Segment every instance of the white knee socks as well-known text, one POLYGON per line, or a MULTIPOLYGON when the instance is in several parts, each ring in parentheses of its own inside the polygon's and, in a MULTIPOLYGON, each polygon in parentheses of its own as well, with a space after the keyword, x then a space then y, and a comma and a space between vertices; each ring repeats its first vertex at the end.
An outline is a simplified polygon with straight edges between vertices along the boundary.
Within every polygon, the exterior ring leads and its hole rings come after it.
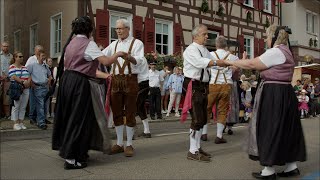
POLYGON ((274 168, 269 166, 264 166, 266 167, 262 170, 261 175, 263 176, 267 176, 271 175, 275 173, 275 169, 274 168))
POLYGON ((131 146, 132 145, 132 141, 134 133, 134 129, 135 128, 126 126, 127 140, 127 146, 131 146))
POLYGON ((190 146, 189 151, 193 154, 195 154, 196 151, 198 151, 197 144, 197 135, 200 135, 200 131, 197 131, 190 129, 190 136, 189 134, 190 142, 190 146))
POLYGON ((203 126, 203 129, 202 134, 207 134, 208 126, 208 124, 207 124, 203 126))
POLYGON ((217 123, 217 137, 222 138, 223 131, 224 127, 224 125, 220 123, 217 123))
POLYGON ((123 146, 123 135, 124 125, 119 125, 121 126, 115 126, 115 128, 117 136, 117 145, 122 146, 123 146))
POLYGON ((196 131, 196 137, 197 145, 197 149, 199 149, 200 148, 201 136, 203 133, 203 129, 200 129, 200 131, 196 131))
POLYGON ((293 163, 286 163, 286 170, 285 168, 284 172, 289 172, 294 170, 298 167, 297 166, 296 162, 291 162, 293 163))
POLYGON ((147 134, 145 133, 150 133, 149 125, 148 120, 149 119, 144 119, 146 120, 142 120, 144 128, 144 133, 147 134))

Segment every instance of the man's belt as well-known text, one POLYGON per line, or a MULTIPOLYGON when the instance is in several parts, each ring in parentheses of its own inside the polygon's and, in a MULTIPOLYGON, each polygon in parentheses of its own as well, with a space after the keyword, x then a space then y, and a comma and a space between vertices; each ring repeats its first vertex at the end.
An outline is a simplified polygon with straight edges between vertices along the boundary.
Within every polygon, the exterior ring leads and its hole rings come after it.
POLYGON ((34 85, 39 86, 46 87, 47 85, 47 83, 43 83, 43 84, 33 82, 34 85))

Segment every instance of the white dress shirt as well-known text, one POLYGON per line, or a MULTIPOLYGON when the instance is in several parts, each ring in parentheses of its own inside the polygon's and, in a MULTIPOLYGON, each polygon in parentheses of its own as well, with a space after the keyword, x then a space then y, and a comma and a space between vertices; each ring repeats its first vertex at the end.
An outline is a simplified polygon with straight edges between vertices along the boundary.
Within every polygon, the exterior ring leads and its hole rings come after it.
POLYGON ((137 76, 138 82, 139 83, 143 81, 149 80, 149 66, 146 59, 144 57, 144 59, 141 63, 138 68, 140 69, 140 74, 139 72, 137 76))
POLYGON ((160 73, 158 70, 152 71, 150 68, 149 73, 149 87, 160 87, 160 82, 164 81, 163 75, 162 77, 160 73))
POLYGON ((39 63, 38 62, 36 55, 32 55, 34 56, 30 56, 27 61, 25 65, 27 67, 31 64, 35 63, 39 63))
MULTIPOLYGON (((228 67, 212 67, 211 70, 211 77, 210 84, 214 84, 218 71, 218 68, 220 71, 217 80, 216 84, 225 84, 225 80, 223 74, 224 72, 227 82, 227 84, 233 84, 232 75, 232 69, 228 67)), ((217 49, 216 53, 218 54, 219 58, 218 58, 214 52, 210 52, 211 54, 214 58, 214 60, 222 60, 228 55, 227 60, 234 61, 239 59, 238 57, 232 54, 228 51, 221 49, 217 49), (229 53, 229 55, 227 54, 229 53)))
POLYGON ((184 66, 183 70, 184 74, 184 76, 192 79, 199 80, 200 80, 201 74, 202 69, 206 69, 204 71, 203 82, 209 82, 209 75, 207 71, 208 69, 210 72, 210 68, 208 68, 208 65, 213 58, 213 57, 210 53, 205 46, 197 44, 198 43, 193 42, 193 43, 189 45, 186 49, 183 54, 184 60, 183 64, 184 66))
MULTIPOLYGON (((131 52, 131 56, 134 57, 137 62, 137 64, 135 65, 131 63, 131 69, 132 74, 138 74, 140 73, 139 66, 143 60, 144 58, 144 46, 142 42, 138 39, 136 39, 133 45, 131 52)), ((102 51, 106 56, 112 56, 115 52, 115 47, 118 41, 116 52, 122 51, 124 52, 128 52, 129 50, 129 48, 133 39, 133 37, 129 36, 129 37, 123 40, 119 39, 117 41, 113 41, 109 46, 102 51)), ((119 56, 118 61, 122 68, 125 61, 125 60, 119 56)), ((119 69, 117 65, 115 69, 115 75, 119 74, 119 69)), ((126 66, 124 72, 124 74, 129 74, 128 67, 129 66, 126 66)), ((111 73, 113 73, 113 66, 112 64, 111 73)))

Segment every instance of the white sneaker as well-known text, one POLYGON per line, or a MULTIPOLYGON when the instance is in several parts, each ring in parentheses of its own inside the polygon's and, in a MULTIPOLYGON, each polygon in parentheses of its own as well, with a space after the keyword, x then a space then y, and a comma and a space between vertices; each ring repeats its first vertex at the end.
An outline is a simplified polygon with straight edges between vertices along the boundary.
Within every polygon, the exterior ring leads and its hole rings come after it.
POLYGON ((167 112, 166 117, 169 117, 169 113, 168 114, 167 112))
POLYGON ((15 123, 13 127, 14 130, 21 130, 21 128, 20 124, 15 123))
POLYGON ((24 130, 28 128, 22 123, 19 124, 21 128, 22 129, 24 130))
POLYGON ((167 112, 164 110, 162 110, 162 114, 166 114, 167 112))
POLYGON ((179 113, 175 113, 175 117, 180 117, 180 114, 179 113))

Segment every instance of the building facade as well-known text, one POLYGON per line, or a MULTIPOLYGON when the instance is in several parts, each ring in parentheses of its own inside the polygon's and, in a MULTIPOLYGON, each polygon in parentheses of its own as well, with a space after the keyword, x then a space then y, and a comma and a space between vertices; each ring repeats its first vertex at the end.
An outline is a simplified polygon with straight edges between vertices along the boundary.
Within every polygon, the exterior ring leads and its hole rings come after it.
POLYGON ((30 0, 4 0, 4 39, 10 43, 11 47, 11 51, 18 50, 22 51, 26 57, 33 54, 33 49, 36 44, 40 44, 44 46, 45 50, 50 57, 55 58, 60 56, 64 45, 71 31, 71 23, 74 18, 78 16, 89 15, 94 21, 95 29, 94 36, 97 43, 103 46, 106 46, 116 39, 115 26, 116 19, 125 18, 131 23, 131 34, 135 37, 142 40, 145 45, 145 52, 157 51, 158 53, 167 55, 181 53, 192 41, 191 32, 193 27, 200 23, 207 25, 209 30, 209 41, 208 45, 209 49, 214 49, 213 41, 217 35, 224 35, 229 41, 230 50, 241 55, 245 49, 248 53, 249 57, 257 56, 264 52, 266 46, 264 42, 266 26, 273 23, 281 25, 280 10, 281 3, 276 0, 75 0, 71 1, 67 0, 56 1, 30 0))
POLYGON ((319 12, 320 8, 320 0, 296 0, 291 3, 285 3, 285 5, 281 6, 281 12, 282 24, 288 26, 292 29, 292 33, 293 33, 290 37, 290 41, 292 46, 295 58, 296 65, 304 65, 314 63, 320 63, 320 47, 318 39, 319 38, 320 30, 319 28, 320 24, 319 12))

